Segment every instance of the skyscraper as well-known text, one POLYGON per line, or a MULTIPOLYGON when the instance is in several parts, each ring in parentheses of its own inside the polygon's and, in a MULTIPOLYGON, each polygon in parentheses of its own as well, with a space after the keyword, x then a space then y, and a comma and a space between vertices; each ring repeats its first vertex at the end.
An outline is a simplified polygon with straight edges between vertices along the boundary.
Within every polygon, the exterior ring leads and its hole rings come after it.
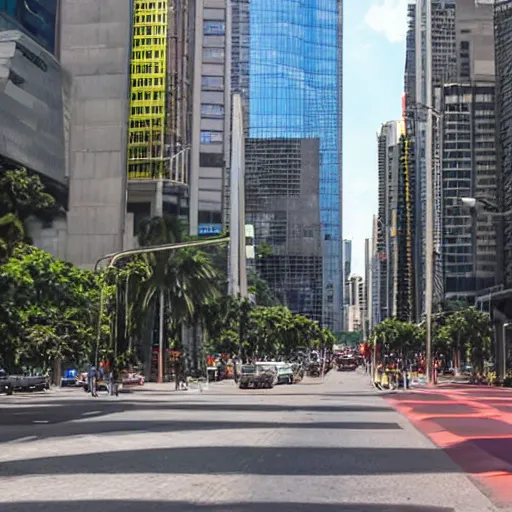
POLYGON ((348 279, 352 272, 352 240, 345 239, 343 242, 343 282, 344 286, 343 299, 343 330, 345 330, 348 323, 348 296, 349 298, 348 289, 348 279))
POLYGON ((345 239, 343 242, 343 264, 345 279, 346 280, 352 271, 352 240, 345 239))
POLYGON ((71 78, 71 103, 69 171, 70 198, 67 219, 67 259, 80 266, 92 268, 99 257, 122 249, 125 224, 127 177, 127 136, 132 14, 131 2, 124 0, 84 0, 78 3, 73 0, 61 0, 60 53, 62 65, 71 78))
POLYGON ((54 193, 65 192, 67 167, 66 148, 67 140, 65 122, 68 97, 67 78, 53 52, 55 48, 56 34, 56 18, 57 0, 35 1, 32 6, 37 8, 37 12, 28 8, 27 2, 12 0, 0 0, 0 52, 2 56, 0 64, 0 130, 2 134, 0 138, 0 166, 12 167, 23 166, 43 177, 54 193))
MULTIPOLYGON (((502 211, 512 210, 512 0, 497 0, 495 4, 494 23, 496 66, 496 101, 498 121, 499 165, 498 181, 499 185, 498 203, 502 211)), ((503 253, 498 255, 498 263, 504 268, 500 269, 502 281, 506 288, 512 288, 512 220, 506 217, 503 221, 503 253)))
MULTIPOLYGON (((91 268, 99 257, 137 244, 135 235, 142 219, 164 213, 172 213, 188 217, 189 205, 186 189, 191 149, 191 95, 192 71, 189 58, 192 51, 189 36, 195 20, 188 12, 188 3, 183 0, 165 0, 154 2, 135 0, 60 0, 60 60, 71 78, 71 138, 69 160, 70 203, 67 224, 67 258, 77 265, 91 268)), ((200 72, 195 77, 200 87, 202 78, 200 72)))
POLYGON ((396 316, 397 311, 398 259, 397 216, 399 203, 400 181, 400 138, 404 131, 403 121, 389 121, 382 126, 377 138, 378 148, 378 238, 377 242, 380 261, 380 297, 381 311, 379 315, 381 319, 396 316))
MULTIPOLYGON (((319 227, 296 222, 293 229, 297 238, 318 238, 322 261, 321 316, 323 324, 336 331, 340 330, 343 280, 341 215, 342 43, 342 2, 338 0, 284 0, 280 2, 269 0, 254 0, 249 3, 249 15, 244 17, 245 2, 238 0, 234 10, 238 18, 233 20, 233 38, 238 37, 232 68, 240 73, 249 72, 249 80, 244 82, 239 76, 233 76, 233 85, 241 89, 248 111, 248 138, 259 140, 258 151, 276 152, 276 140, 302 141, 313 151, 316 142, 319 169, 319 227)), ((277 173, 272 188, 280 190, 283 202, 299 196, 300 173, 286 176, 277 173)), ((258 222, 253 220, 256 244, 264 240, 265 235, 258 231, 258 222)), ((291 236, 292 224, 283 220, 282 228, 285 236, 291 236)), ((300 256, 302 249, 297 245, 294 256, 300 256)), ((287 153, 287 143, 283 142, 282 152, 287 153)), ((270 185, 274 177, 267 175, 270 185)), ((248 218, 254 213, 247 209, 248 218)), ((248 168, 247 181, 251 179, 248 168)), ((306 193, 302 200, 308 201, 306 193)), ((290 280, 297 279, 290 274, 290 280)))
MULTIPOLYGON (((427 172, 425 158, 426 130, 426 81, 425 67, 427 63, 427 53, 431 58, 432 88, 457 79, 457 61, 455 19, 455 0, 418 0, 414 3, 410 3, 408 8, 409 22, 406 44, 405 88, 406 100, 406 126, 409 151, 409 161, 413 186, 414 205, 413 209, 414 223, 413 231, 414 285, 415 295, 414 300, 415 310, 413 314, 418 321, 424 310, 425 275, 426 207, 426 182, 427 172), (431 46, 427 49, 426 26, 426 4, 431 1, 432 15, 431 46)), ((440 165, 433 146, 433 165, 431 169, 435 199, 433 204, 434 218, 434 244, 436 255, 440 250, 440 219, 441 215, 440 202, 440 165)), ((439 140, 439 125, 434 111, 433 141, 439 140)), ((434 269, 439 274, 442 270, 439 256, 434 256, 434 269)))
POLYGON ((437 88, 435 92, 436 104, 442 123, 442 243, 444 274, 444 289, 446 298, 465 298, 472 301, 479 292, 496 284, 496 223, 485 214, 475 216, 458 204, 459 197, 484 197, 488 199, 496 198, 497 192, 494 49, 493 26, 493 6, 485 2, 470 0, 458 0, 456 6, 457 80, 437 88))

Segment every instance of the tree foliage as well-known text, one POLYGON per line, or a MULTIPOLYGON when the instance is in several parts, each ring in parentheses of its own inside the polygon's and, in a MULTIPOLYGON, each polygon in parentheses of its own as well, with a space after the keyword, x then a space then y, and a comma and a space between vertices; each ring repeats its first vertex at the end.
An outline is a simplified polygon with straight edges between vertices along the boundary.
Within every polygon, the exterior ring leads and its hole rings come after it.
POLYGON ((28 173, 27 169, 21 168, 13 170, 8 170, 0 173, 0 261, 4 260, 10 256, 17 244, 26 239, 25 223, 29 217, 33 216, 43 219, 50 219, 59 212, 59 207, 54 198, 46 192, 40 179, 37 175, 28 173))
POLYGON ((375 327, 371 342, 378 345, 384 353, 397 355, 401 357, 406 358, 412 354, 420 350, 422 332, 420 328, 415 324, 398 320, 395 318, 388 318, 375 327))
POLYGON ((90 357, 95 343, 95 327, 99 309, 99 295, 100 289, 99 278, 91 272, 77 268, 70 264, 53 258, 50 254, 29 245, 18 245, 11 256, 0 268, 0 286, 2 293, 0 304, 0 357, 5 365, 11 368, 26 366, 48 369, 54 361, 58 359, 76 362, 90 357))
MULTIPOLYGON (((258 305, 254 305, 248 300, 226 295, 225 255, 218 249, 209 254, 196 248, 190 248, 142 255, 123 260, 114 268, 98 273, 78 268, 28 244, 25 234, 25 222, 32 216, 47 218, 58 213, 58 205, 46 191, 39 178, 19 169, 0 174, 0 343, 0 364, 11 371, 27 367, 49 370, 56 361, 78 364, 118 355, 118 361, 133 361, 136 348, 141 356, 150 351, 158 323, 159 301, 163 298, 166 344, 180 344, 184 325, 194 328, 201 326, 206 350, 232 353, 241 352, 247 355, 289 355, 298 349, 331 347, 335 340, 330 332, 304 316, 292 313, 288 308, 278 305, 266 282, 250 273, 250 286, 258 305)), ((147 219, 140 227, 139 244, 145 246, 182 242, 189 239, 181 222, 173 217, 147 219)))
POLYGON ((490 357, 491 347, 492 326, 488 315, 479 311, 473 307, 457 310, 447 318, 444 326, 440 328, 438 337, 453 353, 456 366, 459 366, 459 357, 461 352, 465 354, 476 372, 483 372, 484 361, 490 357))

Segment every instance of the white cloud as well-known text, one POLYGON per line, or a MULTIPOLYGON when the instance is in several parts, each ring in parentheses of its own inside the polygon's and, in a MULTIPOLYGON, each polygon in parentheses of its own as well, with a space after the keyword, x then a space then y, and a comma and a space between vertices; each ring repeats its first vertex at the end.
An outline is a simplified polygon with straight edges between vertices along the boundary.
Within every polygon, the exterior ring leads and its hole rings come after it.
POLYGON ((410 0, 379 0, 379 2, 372 5, 367 12, 365 16, 365 23, 372 29, 377 32, 382 32, 390 42, 395 43, 403 41, 406 35, 407 19, 407 6, 410 0))

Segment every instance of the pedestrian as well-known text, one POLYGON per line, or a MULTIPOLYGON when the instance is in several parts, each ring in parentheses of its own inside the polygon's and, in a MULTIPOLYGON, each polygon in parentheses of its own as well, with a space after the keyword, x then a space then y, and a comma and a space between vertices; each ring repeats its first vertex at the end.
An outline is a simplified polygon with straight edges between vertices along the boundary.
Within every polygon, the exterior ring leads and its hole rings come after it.
POLYGON ((88 375, 88 389, 91 394, 92 397, 97 397, 97 392, 96 388, 97 384, 97 379, 98 373, 96 368, 94 364, 91 363, 89 368, 88 375))
POLYGON ((179 356, 175 361, 174 369, 175 375, 175 391, 179 390, 180 386, 181 374, 181 361, 179 356))
POLYGON ((110 397, 114 395, 118 396, 118 371, 116 366, 113 362, 110 367, 109 380, 109 391, 110 397))

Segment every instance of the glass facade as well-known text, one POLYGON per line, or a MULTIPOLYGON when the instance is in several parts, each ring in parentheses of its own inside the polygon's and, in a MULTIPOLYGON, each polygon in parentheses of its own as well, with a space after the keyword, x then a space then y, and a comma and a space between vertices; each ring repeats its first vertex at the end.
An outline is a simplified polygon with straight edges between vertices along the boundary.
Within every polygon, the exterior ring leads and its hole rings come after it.
POLYGON ((18 24, 43 47, 47 50, 53 53, 55 52, 57 12, 58 6, 58 0, 0 0, 0 12, 6 13, 17 21, 18 24))
MULTIPOLYGON (((499 195, 498 195, 500 210, 505 211, 512 209, 512 78, 512 0, 498 0, 495 4, 495 16, 494 20, 495 28, 496 74, 496 87, 498 123, 499 159, 497 167, 498 171, 499 195)), ((509 216, 503 220, 503 264, 503 280, 506 288, 512 288, 512 222, 509 216)))
MULTIPOLYGON (((11 27, 10 31, 0 31, 0 53, 2 57, 0 64, 0 141, 0 158, 10 164, 21 165, 39 173, 62 185, 66 183, 66 115, 69 110, 67 93, 69 89, 69 84, 59 64, 54 57, 40 49, 33 39, 11 27)), ((9 19, 0 15, 0 26, 8 28, 9 19)))
MULTIPOLYGON (((342 8, 341 0, 251 0, 249 10, 249 80, 247 93, 249 100, 249 139, 319 139, 320 175, 319 181, 321 233, 323 258, 323 323, 335 330, 340 330, 343 274, 342 268, 341 205, 341 160, 342 70, 341 66, 342 8)), ((244 46, 240 45, 240 62, 244 61, 244 46)))

